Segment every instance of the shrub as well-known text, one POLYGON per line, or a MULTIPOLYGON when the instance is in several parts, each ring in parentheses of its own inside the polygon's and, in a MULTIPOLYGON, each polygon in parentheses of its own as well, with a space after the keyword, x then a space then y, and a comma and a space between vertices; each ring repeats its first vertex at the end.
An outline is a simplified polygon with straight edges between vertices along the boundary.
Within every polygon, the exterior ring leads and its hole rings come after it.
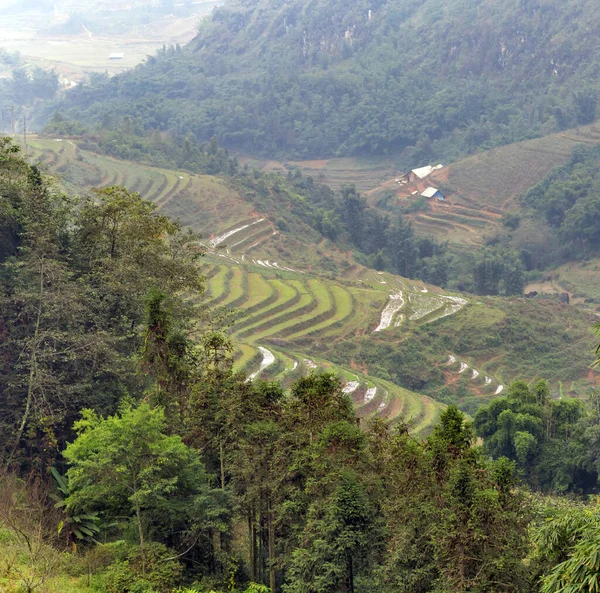
POLYGON ((125 559, 118 559, 105 569, 99 580, 99 585, 98 589, 106 593, 170 593, 178 584, 181 577, 182 569, 180 563, 175 560, 168 560, 175 554, 164 545, 157 543, 148 543, 142 549, 138 546, 130 549, 125 559))

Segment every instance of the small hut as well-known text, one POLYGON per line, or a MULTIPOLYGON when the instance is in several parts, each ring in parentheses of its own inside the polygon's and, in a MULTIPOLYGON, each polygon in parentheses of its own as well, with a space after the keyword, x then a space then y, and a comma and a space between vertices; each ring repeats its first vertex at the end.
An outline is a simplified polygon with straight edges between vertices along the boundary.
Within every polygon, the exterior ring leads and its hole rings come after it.
POLYGON ((445 197, 443 193, 438 189, 433 187, 429 187, 421 193, 421 197, 422 196, 426 198, 432 198, 437 199, 440 201, 444 201, 445 197))
POLYGON ((443 168, 443 164, 439 164, 435 166, 430 165, 423 167, 411 170, 408 174, 407 173, 409 181, 414 181, 423 180, 436 170, 443 168))

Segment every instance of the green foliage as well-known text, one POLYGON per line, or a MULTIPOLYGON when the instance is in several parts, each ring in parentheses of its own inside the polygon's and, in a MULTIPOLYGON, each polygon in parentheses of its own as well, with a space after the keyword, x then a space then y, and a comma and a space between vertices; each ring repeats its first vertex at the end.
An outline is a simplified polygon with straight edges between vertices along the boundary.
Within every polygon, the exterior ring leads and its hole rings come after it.
POLYGON ((568 163, 554 170, 543 180, 527 192, 522 198, 523 204, 534 209, 537 214, 542 216, 575 251, 580 253, 588 249, 597 249, 600 239, 598 234, 600 182, 598 175, 598 160, 600 156, 600 146, 579 146, 574 150, 568 163))
POLYGON ((200 28, 198 37, 186 48, 166 48, 149 58, 144 66, 118 78, 75 89, 61 105, 71 118, 89 121, 136 119, 145 129, 168 130, 180 135, 192 132, 199 142, 217 136, 220 142, 245 152, 311 158, 333 155, 403 153, 403 162, 421 164, 435 157, 449 159, 484 147, 507 143, 593 121, 596 115, 596 89, 593 83, 597 57, 586 37, 565 33, 569 23, 579 22, 592 32, 598 17, 590 0, 543 5, 515 1, 465 5, 459 1, 430 0, 424 3, 380 1, 373 5, 320 0, 307 7, 299 0, 288 0, 283 4, 266 0, 250 5, 240 0, 219 8, 200 28), (559 56, 559 63, 552 63, 542 56, 559 56), (520 81, 517 93, 513 81, 520 81))
POLYGON ((388 537, 387 550, 381 569, 384 582, 395 591, 496 591, 499 582, 510 591, 528 591, 528 573, 520 559, 527 548, 528 507, 521 494, 516 491, 512 465, 505 460, 489 463, 479 450, 469 447, 471 432, 457 408, 450 407, 441 417, 440 422, 424 447, 405 434, 400 434, 383 449, 380 459, 389 459, 385 468, 388 493, 384 505, 388 537))
POLYGON ((308 516, 308 521, 303 534, 306 544, 294 551, 290 559, 289 574, 289 583, 283 590, 290 593, 303 592, 324 592, 337 590, 342 582, 349 590, 353 590, 354 572, 359 565, 359 557, 367 553, 367 547, 372 541, 372 509, 365 491, 365 486, 358 482, 358 477, 349 471, 340 476, 338 485, 330 498, 311 505, 308 516))
POLYGON ((558 492, 587 490, 594 487, 596 471, 586 455, 587 444, 583 429, 585 409, 581 401, 573 399, 563 400, 550 400, 548 384, 541 380, 532 388, 522 381, 516 381, 511 384, 507 397, 499 398, 480 408, 475 415, 474 425, 478 435, 484 439, 484 450, 494 458, 505 457, 515 461, 518 467, 532 486, 558 492))
POLYGON ((174 317, 189 320, 191 306, 182 300, 183 292, 203 290, 203 286, 196 262, 202 251, 195 236, 155 211, 155 207, 135 194, 120 188, 106 188, 78 201, 58 191, 36 166, 29 166, 9 140, 0 141, 0 323, 3 339, 0 345, 0 370, 2 455, 7 463, 21 463, 20 451, 27 447, 29 466, 46 472, 54 464, 59 442, 64 442, 74 419, 82 408, 92 406, 98 411, 114 411, 115 402, 128 390, 134 396, 143 393, 145 382, 137 373, 137 353, 141 348, 145 300, 149 286, 168 293, 174 317))
MULTIPOLYGON (((83 541, 94 538, 100 531, 100 527, 98 526, 99 518, 96 514, 82 515, 74 515, 66 514, 64 520, 61 520, 58 526, 58 532, 59 536, 66 531, 68 541, 72 541, 75 539, 83 541)), ((69 485, 66 476, 62 476, 53 466, 50 471, 60 493, 60 500, 54 505, 58 508, 62 508, 66 506, 66 499, 70 494, 69 485)))
POLYGON ((164 413, 159 408, 152 409, 146 404, 135 406, 125 400, 116 415, 101 420, 92 410, 84 410, 82 419, 75 424, 78 439, 68 445, 63 454, 70 466, 68 473, 70 496, 65 500, 68 511, 97 512, 108 522, 128 520, 136 525, 140 546, 144 545, 147 533, 166 533, 172 530, 191 529, 208 525, 208 509, 218 502, 211 492, 202 462, 196 452, 186 447, 179 436, 166 436, 164 413))
POLYGON ((525 283, 525 268, 518 253, 514 250, 500 247, 488 247, 476 256, 473 271, 473 289, 476 294, 485 295, 495 295, 499 294, 508 295, 522 294, 525 283))
POLYGON ((170 593, 181 578, 182 568, 180 564, 172 558, 173 552, 161 544, 153 542, 148 544, 143 548, 131 548, 124 559, 116 561, 104 570, 99 576, 99 580, 102 590, 108 593, 170 593))
POLYGON ((546 593, 573 593, 595 591, 598 587, 598 575, 600 571, 599 555, 600 518, 597 505, 587 507, 574 505, 556 510, 534 531, 534 540, 536 545, 537 559, 542 565, 546 574, 542 578, 541 592, 546 593))

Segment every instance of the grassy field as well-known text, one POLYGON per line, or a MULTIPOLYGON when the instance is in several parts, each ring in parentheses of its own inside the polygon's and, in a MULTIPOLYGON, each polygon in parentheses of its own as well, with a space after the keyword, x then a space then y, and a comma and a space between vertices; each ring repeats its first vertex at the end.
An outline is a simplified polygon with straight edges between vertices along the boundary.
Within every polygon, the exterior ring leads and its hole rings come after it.
POLYGON ((297 169, 320 180, 337 189, 345 185, 354 185, 361 191, 365 192, 397 175, 399 172, 393 158, 369 157, 354 157, 304 161, 289 161, 285 162, 256 158, 245 155, 237 155, 241 164, 245 164, 263 171, 273 171, 285 174, 289 171, 297 169))
POLYGON ((541 285, 541 289, 537 292, 547 292, 551 293, 568 292, 571 297, 571 301, 580 302, 586 300, 591 303, 596 307, 600 305, 600 258, 594 258, 580 262, 573 262, 565 264, 556 269, 551 275, 551 279, 541 285))
MULTIPOLYGON (((34 138, 29 145, 34 158, 59 175, 66 186, 79 191, 119 183, 146 196, 165 212, 205 235, 208 253, 203 264, 207 288, 204 300, 209 307, 232 311, 231 335, 236 346, 235 366, 252 376, 280 380, 287 386, 298 377, 316 368, 333 370, 342 376, 360 415, 411 418, 416 430, 426 431, 442 409, 441 403, 457 402, 468 412, 502 392, 515 377, 533 381, 541 376, 550 379, 555 395, 582 395, 598 382, 598 374, 590 369, 595 339, 590 331, 597 318, 592 309, 561 305, 556 295, 540 299, 462 298, 421 283, 367 269, 353 261, 350 254, 335 252, 327 243, 313 244, 276 230, 268 216, 256 211, 222 180, 125 162, 83 151, 70 141, 34 138)), ((424 213, 423 220, 436 229, 443 223, 452 235, 460 225, 465 234, 482 233, 488 219, 497 221, 496 203, 481 203, 483 208, 437 221, 433 211, 424 213)), ((553 281, 557 292, 569 289, 570 282, 588 281, 590 297, 600 293, 600 282, 591 282, 598 264, 589 261, 589 267, 563 269, 553 281)))

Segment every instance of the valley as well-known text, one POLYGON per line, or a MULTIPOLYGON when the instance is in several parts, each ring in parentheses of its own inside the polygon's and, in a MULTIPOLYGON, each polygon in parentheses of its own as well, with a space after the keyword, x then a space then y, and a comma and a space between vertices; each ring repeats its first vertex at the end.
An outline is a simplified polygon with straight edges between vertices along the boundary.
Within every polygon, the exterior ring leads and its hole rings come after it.
POLYGON ((0 0, 0 593, 598 593, 600 578, 600 158, 599 14, 596 0, 76 0, 0 0))
POLYGON ((320 161, 274 161, 240 155, 240 161, 264 171, 276 171, 282 173, 297 169, 336 188, 352 184, 365 194, 370 204, 376 207, 386 195, 391 196, 381 208, 392 211, 407 211, 417 230, 424 235, 432 235, 447 241, 458 249, 469 249, 482 245, 486 237, 502 231, 502 215, 520 212, 519 197, 554 169, 568 162, 574 148, 579 145, 594 145, 600 143, 600 125, 595 124, 484 151, 451 163, 417 183, 399 185, 396 180, 407 171, 400 168, 395 157, 371 157, 333 158, 320 161), (420 199, 418 194, 430 185, 442 188, 446 197, 445 201, 430 200, 424 210, 411 214, 412 205, 420 199))
MULTIPOLYGON (((164 46, 189 43, 196 34, 199 22, 221 3, 217 0, 204 0, 193 3, 191 12, 174 9, 171 13, 144 13, 144 4, 118 2, 108 3, 95 3, 82 0, 78 2, 56 2, 52 10, 42 5, 30 8, 24 5, 20 8, 8 1, 0 4, 0 10, 4 10, 0 24, 0 48, 10 52, 20 52, 26 68, 38 67, 56 72, 63 89, 70 88, 93 73, 114 75, 125 71, 139 64, 164 46)), ((159 3, 149 3, 146 9, 151 7, 158 8, 159 3)), ((0 77, 8 77, 10 72, 0 72, 0 77)))
MULTIPOLYGON (((439 403, 458 402, 471 413, 482 403, 499 394, 516 377, 533 382, 542 376, 550 380, 555 397, 571 395, 582 396, 599 381, 596 372, 590 369, 594 339, 590 329, 597 318, 590 307, 560 305, 558 298, 535 299, 462 296, 419 282, 365 268, 326 240, 316 245, 304 243, 300 237, 278 229, 269 216, 257 211, 228 180, 130 163, 79 149, 76 140, 33 138, 29 142, 30 154, 74 192, 118 184, 139 192, 164 212, 204 235, 208 250, 203 267, 207 279, 206 306, 226 313, 234 344, 236 367, 257 378, 282 380, 285 385, 314 368, 335 370, 343 378, 360 414, 410 418, 418 431, 427 431, 441 410, 439 403)), ((452 166, 439 172, 460 187, 466 187, 468 164, 458 163, 455 173, 452 166)), ((479 207, 496 208, 509 200, 491 202, 492 182, 483 183, 479 207)), ((556 152, 548 168, 567 156, 568 146, 563 153, 556 152)), ((514 195, 520 188, 506 189, 505 196, 514 195)), ((507 158, 502 151, 494 162, 507 158)), ((533 173, 527 182, 536 183, 533 173)))

